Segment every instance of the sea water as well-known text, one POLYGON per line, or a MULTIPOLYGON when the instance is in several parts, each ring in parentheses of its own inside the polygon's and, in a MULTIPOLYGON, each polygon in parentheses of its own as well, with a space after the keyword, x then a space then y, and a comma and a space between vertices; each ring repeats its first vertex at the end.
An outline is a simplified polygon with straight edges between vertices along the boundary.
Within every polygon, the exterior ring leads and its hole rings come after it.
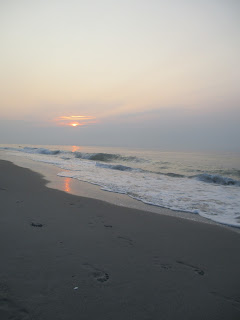
POLYGON ((125 194, 142 202, 153 205, 200 215, 211 220, 231 226, 240 227, 240 153, 214 153, 192 152, 165 152, 158 150, 153 150, 118 148, 69 146, 1 145, 0 149, 17 156, 25 157, 32 160, 51 164, 59 168, 58 176, 72 178, 100 186, 105 191, 125 194))

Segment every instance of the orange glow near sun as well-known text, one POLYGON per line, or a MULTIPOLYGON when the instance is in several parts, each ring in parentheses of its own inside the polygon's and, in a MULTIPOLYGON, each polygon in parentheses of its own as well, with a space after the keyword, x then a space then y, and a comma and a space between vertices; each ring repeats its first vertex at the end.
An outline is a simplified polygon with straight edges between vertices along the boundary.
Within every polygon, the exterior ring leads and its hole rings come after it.
POLYGON ((58 126, 69 126, 73 127, 84 126, 92 124, 97 123, 96 118, 91 116, 86 116, 80 115, 78 116, 72 115, 70 116, 62 116, 54 119, 54 120, 58 126))
POLYGON ((79 150, 80 148, 77 146, 72 146, 72 150, 70 151, 74 152, 79 150))

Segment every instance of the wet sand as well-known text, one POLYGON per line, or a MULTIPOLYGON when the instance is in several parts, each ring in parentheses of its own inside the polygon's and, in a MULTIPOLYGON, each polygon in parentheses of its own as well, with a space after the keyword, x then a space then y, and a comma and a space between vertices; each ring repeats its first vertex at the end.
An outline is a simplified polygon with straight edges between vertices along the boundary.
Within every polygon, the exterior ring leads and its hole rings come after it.
POLYGON ((0 319, 66 320, 79 319, 139 320, 144 319, 240 319, 240 282, 239 278, 240 262, 240 235, 230 229, 211 224, 207 224, 113 205, 102 201, 73 195, 46 187, 46 182, 41 175, 6 161, 0 161, 0 245, 1 249, 0 278, 0 319))

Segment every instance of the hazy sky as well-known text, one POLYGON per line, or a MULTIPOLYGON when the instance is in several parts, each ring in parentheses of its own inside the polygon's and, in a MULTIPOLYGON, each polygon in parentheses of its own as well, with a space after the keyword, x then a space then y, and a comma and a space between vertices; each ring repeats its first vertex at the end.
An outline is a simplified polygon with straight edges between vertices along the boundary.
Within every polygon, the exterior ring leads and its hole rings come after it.
POLYGON ((158 147, 164 149, 205 149, 240 150, 240 0, 234 0, 108 0, 0 0, 0 137, 0 143, 65 144, 158 147))

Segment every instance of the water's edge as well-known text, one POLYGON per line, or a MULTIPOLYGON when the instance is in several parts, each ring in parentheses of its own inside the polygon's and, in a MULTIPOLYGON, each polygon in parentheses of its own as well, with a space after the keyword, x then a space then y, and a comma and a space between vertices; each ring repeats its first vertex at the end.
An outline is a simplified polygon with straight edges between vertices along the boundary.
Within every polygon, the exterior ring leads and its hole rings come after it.
POLYGON ((53 165, 42 162, 36 162, 27 158, 19 157, 9 154, 3 150, 0 150, 0 159, 9 161, 21 167, 29 169, 40 174, 48 181, 46 187, 51 188, 66 192, 71 194, 88 198, 96 199, 110 203, 115 205, 139 210, 164 215, 190 220, 200 223, 210 224, 228 229, 235 232, 240 233, 240 229, 230 226, 218 223, 198 215, 182 211, 175 211, 167 208, 149 205, 123 194, 115 193, 101 190, 100 186, 94 185, 90 183, 77 180, 78 179, 60 177, 58 174, 61 170, 53 165))

